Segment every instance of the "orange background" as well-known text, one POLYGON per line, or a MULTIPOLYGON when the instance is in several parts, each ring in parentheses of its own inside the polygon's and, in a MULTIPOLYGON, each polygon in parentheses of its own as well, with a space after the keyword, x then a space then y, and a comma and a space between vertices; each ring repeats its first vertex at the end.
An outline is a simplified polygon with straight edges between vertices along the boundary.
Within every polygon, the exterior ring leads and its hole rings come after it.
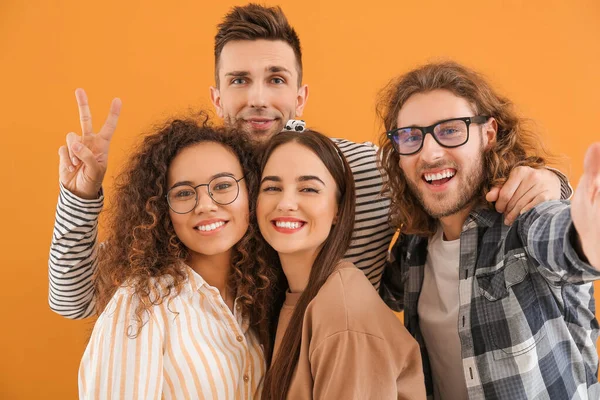
MULTIPOLYGON (((68 131, 80 132, 74 91, 78 86, 87 89, 97 130, 101 125, 114 95, 123 99, 123 113, 113 142, 105 187, 110 198, 111 179, 133 142, 151 123, 190 107, 209 106, 208 88, 213 82, 213 38, 216 24, 233 3, 210 1, 149 2, 145 1, 34 1, 2 0, 0 7, 0 123, 3 141, 0 150, 2 193, 0 201, 2 220, 0 263, 2 267, 0 359, 0 399, 68 399, 77 397, 77 368, 92 326, 90 321, 69 321, 51 313, 47 304, 47 260, 58 190, 58 149, 68 131)), ((484 72, 497 87, 516 102, 522 113, 534 119, 549 149, 569 156, 569 165, 560 166, 576 184, 582 171, 583 154, 590 142, 600 140, 600 1, 557 1, 494 0, 486 1, 371 1, 352 7, 348 1, 326 2, 306 0, 279 2, 300 35, 304 51, 305 82, 311 87, 305 118, 313 126, 327 133, 359 141, 374 140, 380 128, 373 113, 376 92, 393 76, 426 61, 451 58, 484 72)))

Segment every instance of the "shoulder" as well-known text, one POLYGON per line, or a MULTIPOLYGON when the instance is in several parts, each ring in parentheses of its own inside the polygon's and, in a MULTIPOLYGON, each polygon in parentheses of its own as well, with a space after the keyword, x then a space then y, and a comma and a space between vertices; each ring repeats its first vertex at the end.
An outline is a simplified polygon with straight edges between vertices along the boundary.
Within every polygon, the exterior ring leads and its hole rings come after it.
POLYGON ((345 139, 333 138, 332 140, 340 150, 340 151, 346 158, 352 168, 363 163, 368 162, 375 163, 377 159, 377 146, 369 142, 356 143, 345 139))
POLYGON ((376 152, 378 147, 370 141, 357 143, 346 139, 340 138, 333 138, 331 139, 344 153, 344 150, 351 151, 352 149, 357 150, 357 149, 362 150, 368 150, 376 152))
POLYGON ((570 212, 571 202, 568 200, 553 200, 541 203, 519 216, 513 225, 518 228, 518 233, 526 238, 529 234, 545 236, 543 231, 549 231, 545 225, 552 220, 553 227, 561 227, 569 225, 571 221, 571 216, 570 212))
POLYGON ((535 218, 539 216, 546 215, 554 215, 566 209, 570 208, 571 204, 570 200, 549 200, 541 203, 537 205, 530 210, 526 212, 519 216, 519 219, 535 218))
POLYGON ((176 291, 172 288, 173 278, 169 275, 149 279, 142 287, 136 286, 134 279, 130 279, 117 289, 102 313, 103 317, 110 319, 116 316, 120 318, 131 320, 137 320, 137 310, 141 307, 145 310, 142 314, 142 319, 145 321, 151 318, 160 319, 170 311, 172 312, 177 305, 171 303, 178 298, 185 295, 190 291, 187 279, 183 284, 180 291, 175 295, 176 291))
POLYGON ((327 280, 309 306, 312 317, 317 321, 322 321, 326 326, 327 335, 343 331, 354 331, 382 337, 386 336, 382 326, 402 328, 402 324, 399 320, 380 298, 377 292, 364 273, 349 262, 342 262, 339 267, 327 280))

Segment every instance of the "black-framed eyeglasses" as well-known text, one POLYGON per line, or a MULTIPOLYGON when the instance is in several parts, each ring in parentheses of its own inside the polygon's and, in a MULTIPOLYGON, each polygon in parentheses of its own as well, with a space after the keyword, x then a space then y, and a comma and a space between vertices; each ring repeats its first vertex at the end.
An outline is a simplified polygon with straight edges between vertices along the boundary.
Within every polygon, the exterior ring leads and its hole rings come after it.
POLYGON ((196 186, 186 185, 180 185, 173 187, 167 192, 166 196, 169 207, 174 212, 180 214, 185 214, 190 212, 195 209, 198 203, 198 187, 206 186, 209 195, 214 203, 221 205, 227 205, 233 203, 239 195, 239 181, 245 178, 244 176, 236 180, 232 175, 223 175, 215 177, 205 184, 200 184, 196 186))
POLYGON ((415 126, 398 128, 385 133, 395 149, 400 155, 411 155, 417 153, 422 149, 426 134, 431 134, 435 140, 440 146, 448 148, 455 148, 463 145, 469 140, 469 126, 473 123, 481 124, 487 121, 489 116, 481 116, 462 117, 443 120, 427 127, 419 127, 415 126))

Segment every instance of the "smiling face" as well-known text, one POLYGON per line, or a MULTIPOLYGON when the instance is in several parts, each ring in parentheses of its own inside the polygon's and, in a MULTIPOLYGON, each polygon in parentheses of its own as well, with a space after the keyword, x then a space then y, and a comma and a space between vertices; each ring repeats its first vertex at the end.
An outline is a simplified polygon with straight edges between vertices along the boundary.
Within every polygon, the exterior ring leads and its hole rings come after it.
POLYGON ((265 166, 261 180, 257 209, 257 218, 261 233, 267 242, 280 254, 305 254, 309 257, 316 255, 329 234, 338 212, 338 190, 334 179, 318 156, 306 147, 296 142, 289 142, 278 147, 271 154, 265 166))
MULTIPOLYGON (((489 123, 482 125, 472 123, 469 128, 469 139, 464 145, 454 148, 445 148, 439 145, 431 135, 426 135, 422 148, 418 153, 407 156, 400 156, 400 165, 406 177, 408 185, 428 214, 434 218, 440 218, 452 215, 470 206, 478 195, 484 178, 482 157, 485 149, 495 138, 495 124, 489 123)), ((429 92, 414 94, 405 103, 398 114, 397 123, 400 127, 417 126, 429 126, 446 119, 475 116, 477 111, 464 99, 446 90, 435 90, 429 92)))
MULTIPOLYGON (((244 178, 239 183, 239 193, 235 201, 227 205, 218 205, 209 196, 206 185, 198 188, 198 201, 196 206, 191 212, 184 214, 178 214, 169 208, 169 213, 176 235, 189 250, 192 257, 217 255, 229 251, 244 235, 248 228, 249 213, 248 193, 244 178)), ((214 178, 220 176, 229 176, 239 179, 244 175, 239 161, 232 151, 221 144, 212 142, 206 142, 193 145, 184 149, 174 158, 169 167, 167 183, 169 189, 175 188, 174 192, 186 185, 195 187, 200 184, 206 184, 214 178)), ((179 196, 186 196, 190 193, 180 193, 179 196)), ((219 186, 218 190, 227 190, 219 186)))
POLYGON ((292 47, 282 40, 240 40, 228 42, 223 48, 219 58, 218 69, 219 83, 217 88, 211 88, 211 99, 218 115, 229 125, 236 126, 249 133, 252 138, 258 141, 264 141, 281 131, 287 120, 301 116, 308 96, 308 86, 299 86, 297 61, 292 47))

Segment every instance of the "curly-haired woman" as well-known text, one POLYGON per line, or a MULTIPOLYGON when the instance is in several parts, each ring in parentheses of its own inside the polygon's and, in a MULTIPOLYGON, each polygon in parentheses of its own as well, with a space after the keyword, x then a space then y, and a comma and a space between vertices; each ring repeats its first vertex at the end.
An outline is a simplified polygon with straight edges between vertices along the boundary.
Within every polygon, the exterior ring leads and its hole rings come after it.
MULTIPOLYGON (((114 201, 108 215, 108 238, 99 250, 99 264, 95 276, 96 310, 100 313, 79 369, 79 390, 81 398, 208 398, 212 399, 253 398, 259 393, 266 368, 265 356, 270 357, 268 321, 272 277, 265 263, 254 256, 253 214, 258 167, 251 148, 243 135, 212 126, 204 115, 199 119, 176 119, 166 123, 144 139, 116 181, 114 201)), ((62 187, 73 191, 67 171, 61 171, 62 187)), ((69 154, 61 150, 61 159, 69 154)), ((61 196, 69 195, 61 188, 61 196)))

